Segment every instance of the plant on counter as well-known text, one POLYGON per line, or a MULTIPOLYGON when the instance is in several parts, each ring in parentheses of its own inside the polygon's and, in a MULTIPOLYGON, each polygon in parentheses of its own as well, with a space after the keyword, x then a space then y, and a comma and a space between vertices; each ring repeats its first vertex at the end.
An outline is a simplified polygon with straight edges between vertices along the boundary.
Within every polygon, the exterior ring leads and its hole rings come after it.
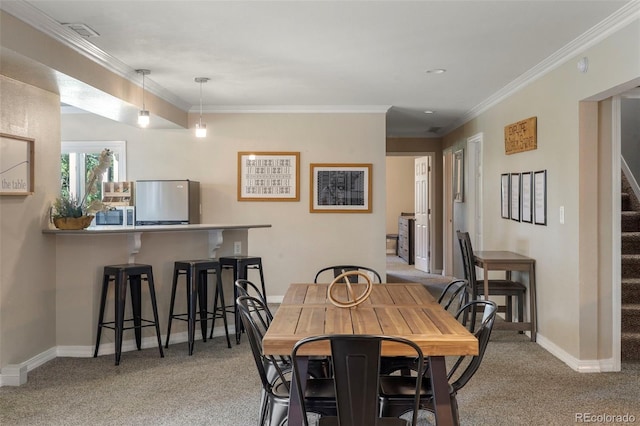
POLYGON ((62 218, 77 218, 90 215, 96 212, 104 210, 108 208, 100 199, 96 197, 102 177, 112 164, 113 154, 110 149, 105 149, 100 153, 97 164, 92 169, 88 171, 84 195, 80 200, 68 191, 63 189, 60 196, 56 198, 53 204, 51 215, 53 219, 62 218))

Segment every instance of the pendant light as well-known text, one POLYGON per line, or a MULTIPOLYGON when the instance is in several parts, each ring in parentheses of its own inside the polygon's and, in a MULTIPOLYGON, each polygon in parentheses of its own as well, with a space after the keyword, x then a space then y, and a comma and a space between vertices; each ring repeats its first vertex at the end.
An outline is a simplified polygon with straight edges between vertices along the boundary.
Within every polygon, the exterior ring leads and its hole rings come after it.
POLYGON ((196 137, 201 138, 206 137, 207 133, 206 124, 202 122, 202 84, 208 82, 210 79, 206 77, 197 77, 193 80, 200 84, 200 111, 199 120, 196 124, 196 129, 195 133, 196 137))
POLYGON ((139 111, 138 116, 138 125, 143 128, 145 128, 149 125, 150 121, 149 111, 145 109, 145 76, 150 74, 150 70, 146 69, 139 69, 135 71, 142 76, 142 110, 139 111))

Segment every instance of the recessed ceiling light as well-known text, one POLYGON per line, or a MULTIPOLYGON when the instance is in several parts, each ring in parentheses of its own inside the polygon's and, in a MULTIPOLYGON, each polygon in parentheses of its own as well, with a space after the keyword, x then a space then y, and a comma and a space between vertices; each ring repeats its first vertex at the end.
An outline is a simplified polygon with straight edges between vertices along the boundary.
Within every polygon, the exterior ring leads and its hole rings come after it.
POLYGON ((426 73, 431 74, 442 74, 446 72, 446 70, 444 69, 430 69, 432 70, 427 70, 426 73))
POLYGON ((434 114, 434 111, 432 110, 425 110, 424 113, 427 114, 434 114))

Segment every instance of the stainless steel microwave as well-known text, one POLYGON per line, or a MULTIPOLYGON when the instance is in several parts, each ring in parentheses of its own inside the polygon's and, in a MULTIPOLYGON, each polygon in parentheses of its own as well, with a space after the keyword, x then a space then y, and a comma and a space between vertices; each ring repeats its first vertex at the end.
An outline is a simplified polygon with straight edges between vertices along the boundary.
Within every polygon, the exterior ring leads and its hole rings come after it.
POLYGON ((133 227, 135 224, 135 206, 117 206, 104 211, 96 212, 92 226, 107 227, 133 227))

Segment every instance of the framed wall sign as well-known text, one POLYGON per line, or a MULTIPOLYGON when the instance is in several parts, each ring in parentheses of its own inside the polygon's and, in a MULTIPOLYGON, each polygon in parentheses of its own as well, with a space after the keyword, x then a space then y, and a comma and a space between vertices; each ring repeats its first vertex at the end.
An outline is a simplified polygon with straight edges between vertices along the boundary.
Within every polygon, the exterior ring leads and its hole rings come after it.
POLYGON ((533 190, 534 196, 534 223, 538 225, 546 225, 547 223, 546 219, 547 213, 547 192, 546 187, 547 171, 545 170, 534 172, 534 185, 533 190))
POLYGON ((533 222, 533 205, 532 201, 533 187, 533 176, 532 172, 523 172, 521 175, 521 201, 522 199, 521 218, 522 222, 531 223, 533 222))
POLYGON ((315 213, 371 213, 372 175, 372 164, 310 164, 310 212, 315 213))
POLYGON ((238 152, 238 186, 237 191, 238 201, 299 201, 299 166, 300 152, 238 152))
POLYGON ((0 133, 0 195, 31 195, 34 191, 34 139, 0 133))
POLYGON ((510 217, 510 175, 507 173, 501 175, 501 217, 505 219, 509 219, 510 217))
POLYGON ((510 173, 510 193, 511 219, 515 221, 521 221, 520 210, 521 197, 520 190, 520 173, 510 173))

